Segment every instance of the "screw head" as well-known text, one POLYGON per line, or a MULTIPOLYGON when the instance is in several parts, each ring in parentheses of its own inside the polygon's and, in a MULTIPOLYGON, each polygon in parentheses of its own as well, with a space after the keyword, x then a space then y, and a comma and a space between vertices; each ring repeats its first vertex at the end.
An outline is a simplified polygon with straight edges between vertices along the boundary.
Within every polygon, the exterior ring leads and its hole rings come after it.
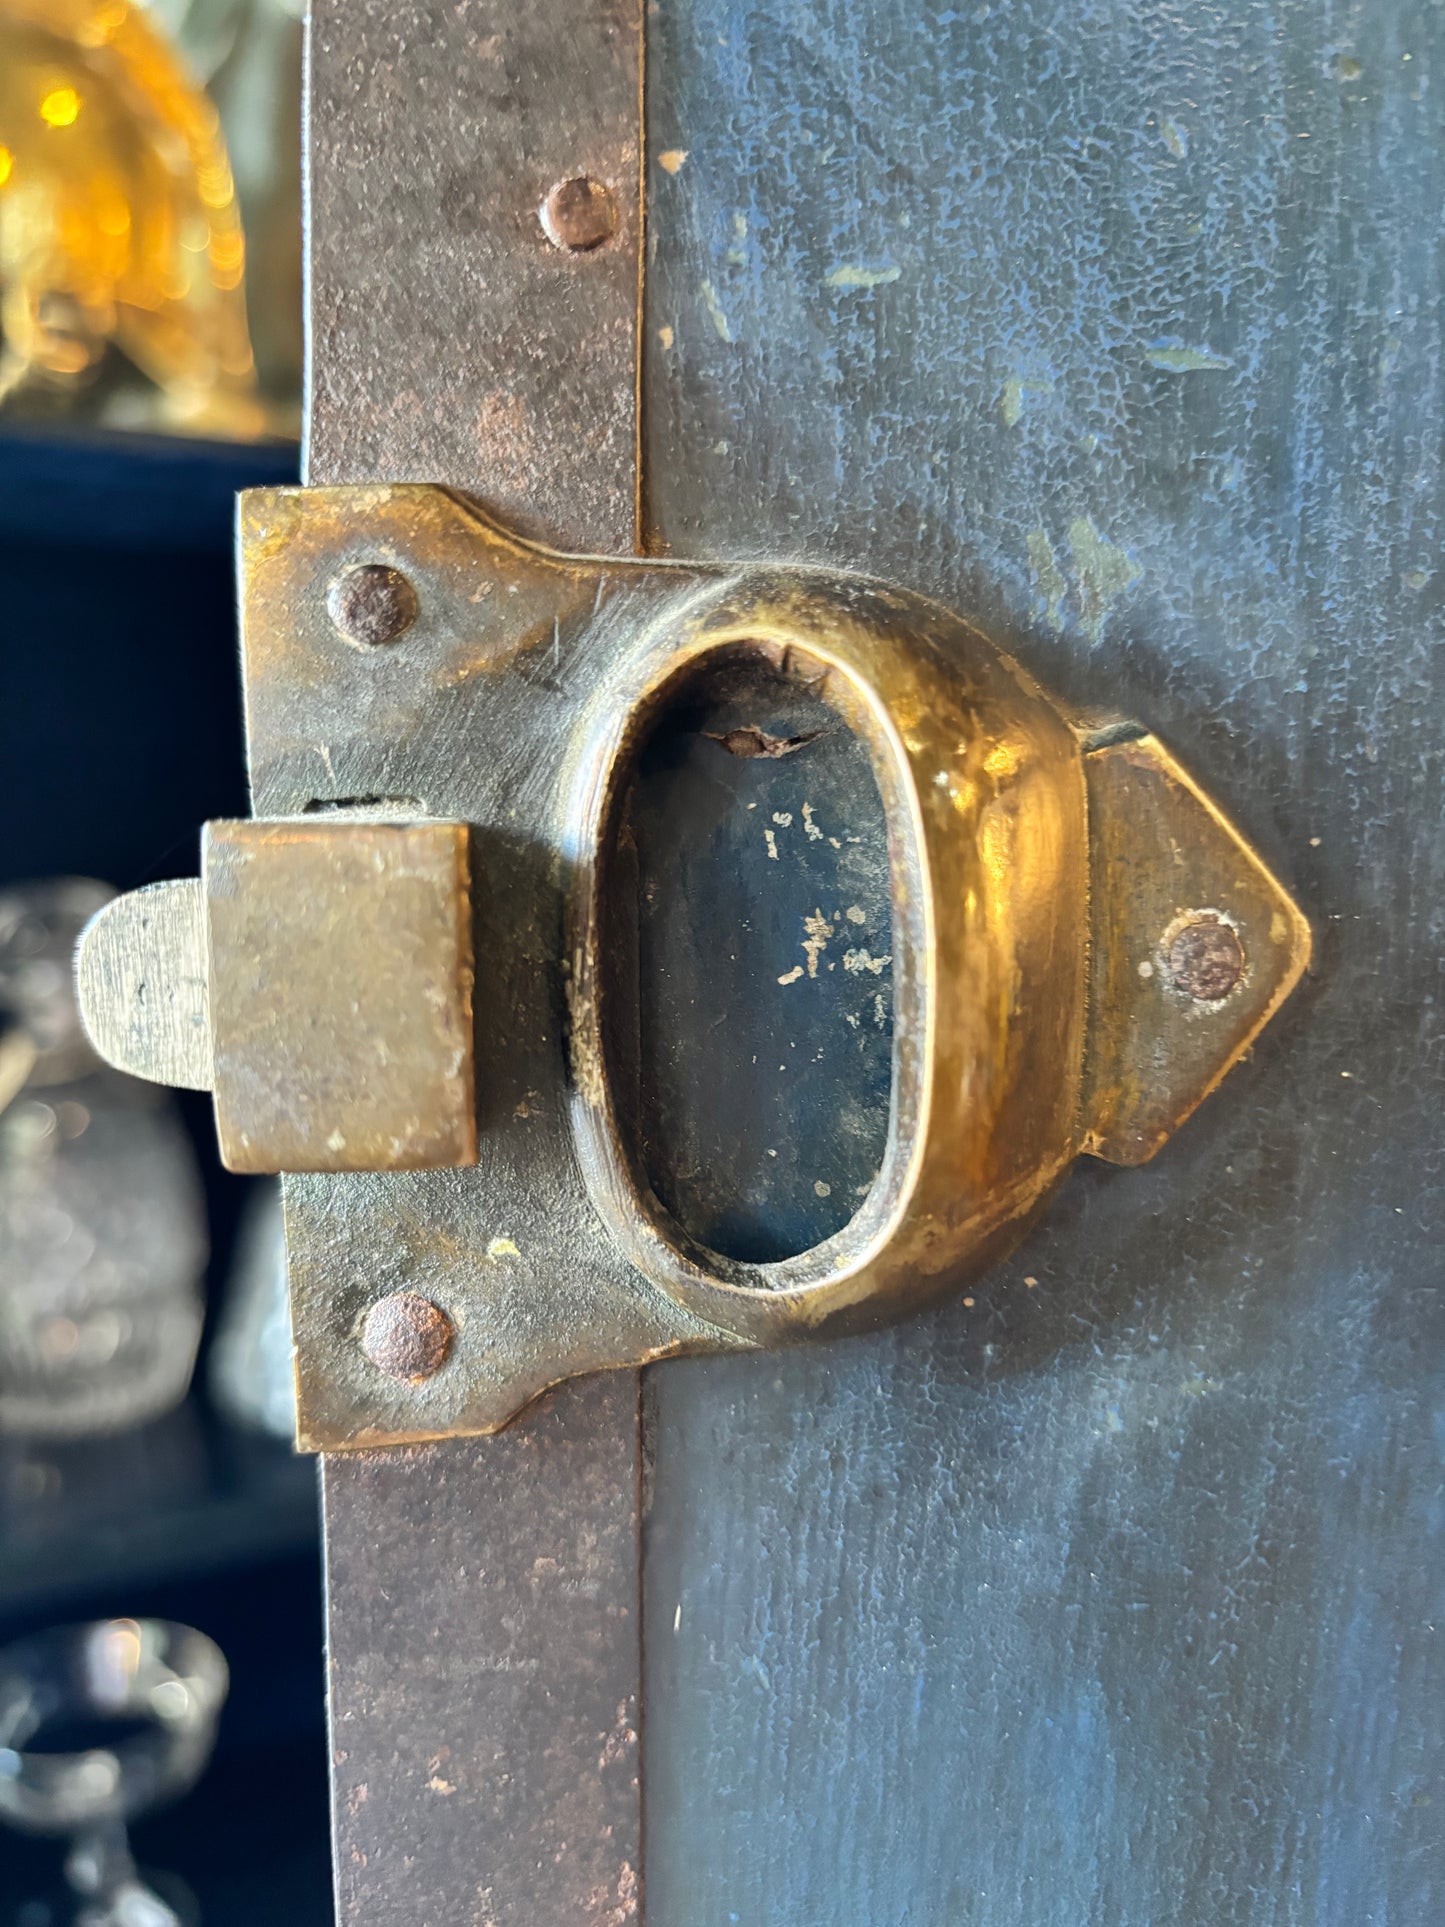
POLYGON ((588 176, 579 176, 559 181, 550 189, 539 211, 540 221, 548 240, 557 248, 573 253, 593 250, 607 241, 616 231, 618 216, 615 199, 606 185, 588 176))
POLYGON ((1191 997, 1202 1002, 1220 1002, 1236 988, 1245 970, 1246 957, 1236 930, 1216 916, 1203 914, 1190 918, 1173 936, 1167 951, 1167 965, 1174 985, 1191 997))
POLYGON ((371 563, 349 568, 331 584, 327 594, 327 609, 335 626, 348 641, 361 648, 378 647, 397 640, 415 621, 418 613, 418 598, 407 576, 387 564, 371 563))
POLYGON ((390 1294, 370 1306, 362 1326, 360 1346, 368 1360, 381 1371, 398 1380, 419 1382, 435 1374, 448 1358, 454 1335, 453 1323, 441 1308, 417 1292, 408 1290, 390 1294))

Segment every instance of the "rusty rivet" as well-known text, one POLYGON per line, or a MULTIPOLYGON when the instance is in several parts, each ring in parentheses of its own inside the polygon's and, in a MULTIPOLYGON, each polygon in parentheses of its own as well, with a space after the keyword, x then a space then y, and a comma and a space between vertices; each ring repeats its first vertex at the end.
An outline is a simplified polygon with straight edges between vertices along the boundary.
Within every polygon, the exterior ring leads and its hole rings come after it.
POLYGON ((1202 915, 1190 919, 1177 931, 1168 945, 1167 962, 1172 982, 1186 994, 1201 1002, 1220 1002, 1234 990, 1243 975, 1246 959, 1237 931, 1217 917, 1202 915))
POLYGON ((413 624, 419 611, 416 593, 406 576, 388 564, 372 563, 349 568, 331 584, 327 597, 328 612, 345 639, 362 648, 376 647, 395 641, 413 624))
POLYGON ((552 245, 569 252, 583 252, 595 249, 611 238, 617 227, 617 208, 613 195, 605 185, 587 176, 579 176, 560 181, 551 188, 538 214, 544 231, 552 245))
POLYGON ((361 1347, 372 1364, 394 1378, 416 1382, 431 1376, 446 1362, 455 1332, 451 1321, 443 1310, 427 1298, 410 1290, 390 1294, 370 1307, 362 1327, 361 1347))

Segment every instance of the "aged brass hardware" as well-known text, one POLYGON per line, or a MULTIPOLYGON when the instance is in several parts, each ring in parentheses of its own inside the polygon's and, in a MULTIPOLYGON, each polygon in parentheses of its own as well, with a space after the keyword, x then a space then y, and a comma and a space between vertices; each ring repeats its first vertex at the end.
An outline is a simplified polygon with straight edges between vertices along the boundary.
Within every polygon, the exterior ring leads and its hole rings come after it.
POLYGON ((330 822, 323 817, 290 821, 213 823, 204 832, 201 882, 159 885, 122 900, 125 910, 97 915, 82 941, 81 981, 88 1024, 102 1054, 137 1074, 214 1091, 222 1161, 235 1172, 427 1169, 475 1162, 469 846, 467 826, 449 823, 330 822), (157 986, 165 986, 159 1022, 149 1022, 157 986))
POLYGON ((985 637, 933 602, 863 578, 768 566, 714 567, 556 556, 519 540, 447 490, 410 486, 253 493, 242 505, 243 633, 257 823, 210 826, 201 881, 122 898, 91 925, 78 959, 86 1020, 98 1047, 128 1070, 214 1086, 224 1156, 241 1169, 284 1169, 302 1442, 329 1449, 496 1429, 547 1384, 582 1371, 690 1351, 747 1348, 874 1323, 955 1287, 1009 1247, 1080 1151, 1128 1164, 1148 1159, 1244 1052, 1306 968, 1309 928, 1282 886, 1158 742, 1137 727, 1072 719, 985 637), (849 1223, 813 1248, 768 1264, 729 1259, 691 1239, 653 1195, 622 1112, 609 910, 622 804, 640 743, 674 692, 703 666, 758 662, 811 687, 866 745, 889 825, 894 999, 892 1119, 881 1170, 849 1223), (405 582, 408 622, 382 647, 359 648, 337 628, 336 582, 405 582), (485 985, 470 1032, 472 942, 485 985), (480 888, 468 895, 467 824, 480 888))

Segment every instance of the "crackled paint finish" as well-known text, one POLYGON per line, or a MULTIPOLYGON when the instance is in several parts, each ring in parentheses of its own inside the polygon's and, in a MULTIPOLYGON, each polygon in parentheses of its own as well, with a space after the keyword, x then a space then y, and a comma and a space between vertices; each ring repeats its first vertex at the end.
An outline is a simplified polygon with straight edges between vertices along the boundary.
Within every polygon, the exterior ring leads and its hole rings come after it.
POLYGON ((670 1, 649 19, 649 145, 688 164, 652 172, 643 405, 653 540, 680 555, 787 555, 892 574, 972 613, 1054 689, 1158 729, 1298 891, 1316 926, 1316 973, 1244 1066, 1146 1170, 1081 1166, 1021 1253, 963 1303, 888 1334, 770 1358, 670 1364, 650 1376, 655 1487, 645 1549, 647 1900, 650 1927, 943 1927, 1433 1924, 1445 1914, 1441 1600, 1440 982, 1445 856, 1440 768, 1445 9, 1416 0, 1356 4, 1020 0, 962 8, 855 0, 670 1))

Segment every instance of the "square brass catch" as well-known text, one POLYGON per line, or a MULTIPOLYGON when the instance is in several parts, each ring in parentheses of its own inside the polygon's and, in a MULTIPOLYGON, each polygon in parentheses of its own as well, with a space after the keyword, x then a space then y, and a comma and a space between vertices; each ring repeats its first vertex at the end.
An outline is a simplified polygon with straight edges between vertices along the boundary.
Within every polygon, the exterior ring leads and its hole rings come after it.
POLYGON ((208 919, 209 991, 215 1100, 223 1161, 234 1171, 419 1169, 476 1162, 468 830, 458 823, 298 820, 213 822, 205 833, 202 872, 208 919))
POLYGON ((326 816, 211 823, 203 835, 202 878, 153 885, 111 902, 86 930, 77 959, 80 992, 104 1055, 130 1073, 214 1092, 222 1161, 238 1173, 416 1170, 476 1163, 469 827, 458 822, 377 820, 326 816))

